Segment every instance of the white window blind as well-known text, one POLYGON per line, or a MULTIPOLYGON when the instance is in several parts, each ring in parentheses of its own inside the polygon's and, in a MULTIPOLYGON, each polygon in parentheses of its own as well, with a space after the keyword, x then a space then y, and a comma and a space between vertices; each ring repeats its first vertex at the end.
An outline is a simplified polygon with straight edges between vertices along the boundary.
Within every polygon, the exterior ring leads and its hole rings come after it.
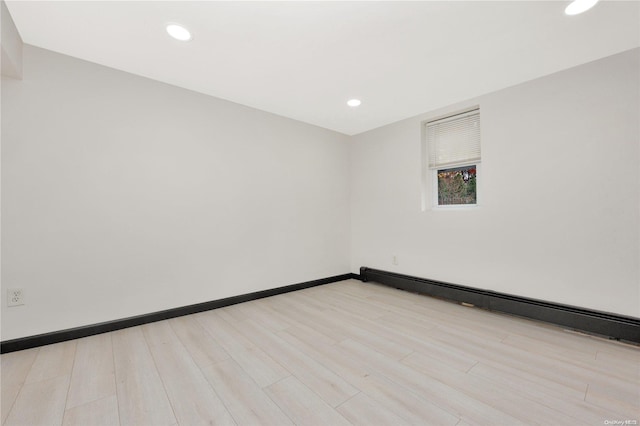
POLYGON ((429 167, 433 169, 445 166, 454 166, 458 164, 479 161, 481 157, 480 146, 480 119, 479 110, 475 110, 431 122, 426 124, 429 159, 429 167))

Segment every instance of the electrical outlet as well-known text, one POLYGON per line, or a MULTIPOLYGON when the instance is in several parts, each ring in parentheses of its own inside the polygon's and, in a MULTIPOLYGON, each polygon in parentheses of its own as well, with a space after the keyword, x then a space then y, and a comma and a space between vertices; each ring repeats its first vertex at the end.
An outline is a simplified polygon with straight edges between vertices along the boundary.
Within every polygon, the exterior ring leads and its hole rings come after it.
POLYGON ((24 305, 24 290, 20 288, 16 288, 12 289, 7 289, 7 306, 12 307, 10 306, 15 306, 24 305))
POLYGON ((398 258, 395 254, 392 258, 392 261, 393 265, 398 265, 398 258))

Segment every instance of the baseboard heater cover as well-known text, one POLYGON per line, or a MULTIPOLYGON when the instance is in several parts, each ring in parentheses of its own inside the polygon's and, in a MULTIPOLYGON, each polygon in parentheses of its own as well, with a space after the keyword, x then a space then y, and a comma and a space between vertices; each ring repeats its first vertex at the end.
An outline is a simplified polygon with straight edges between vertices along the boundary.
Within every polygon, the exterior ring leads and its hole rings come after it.
POLYGON ((66 341, 136 326, 177 317, 206 311, 240 303, 312 287, 350 279, 360 279, 359 274, 348 273, 340 275, 276 288, 206 302, 127 318, 69 329, 0 342, 0 353, 7 353, 66 341))
POLYGON ((537 320, 558 325, 564 327, 611 338, 640 344, 640 319, 582 308, 511 295, 416 277, 365 267, 360 267, 360 278, 363 282, 372 281, 401 289, 457 302, 470 304, 491 311, 500 312, 537 320))

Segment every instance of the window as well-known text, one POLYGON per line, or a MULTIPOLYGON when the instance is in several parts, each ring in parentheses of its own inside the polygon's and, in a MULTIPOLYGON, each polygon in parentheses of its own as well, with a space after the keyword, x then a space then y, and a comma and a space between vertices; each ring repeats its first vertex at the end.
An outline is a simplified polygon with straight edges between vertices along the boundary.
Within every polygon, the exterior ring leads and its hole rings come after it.
POLYGON ((432 183, 432 190, 433 206, 473 206, 478 204, 478 182, 481 156, 480 147, 480 114, 478 109, 469 111, 426 123, 426 141, 428 156, 428 174, 432 183))

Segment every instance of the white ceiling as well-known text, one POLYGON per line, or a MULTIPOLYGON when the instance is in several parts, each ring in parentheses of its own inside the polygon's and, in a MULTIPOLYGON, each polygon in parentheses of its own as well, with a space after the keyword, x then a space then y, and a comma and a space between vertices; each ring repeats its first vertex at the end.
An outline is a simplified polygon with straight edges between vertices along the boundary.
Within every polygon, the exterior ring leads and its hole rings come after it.
POLYGON ((352 135, 599 58, 640 46, 640 1, 601 1, 594 9, 572 18, 563 14, 567 1, 513 1, 339 2, 89 1, 7 1, 7 6, 25 43, 51 50, 352 135), (186 43, 172 40, 163 29, 168 22, 182 23, 192 31, 193 40, 186 43), (354 110, 346 105, 347 99, 360 98, 363 104, 354 110))

